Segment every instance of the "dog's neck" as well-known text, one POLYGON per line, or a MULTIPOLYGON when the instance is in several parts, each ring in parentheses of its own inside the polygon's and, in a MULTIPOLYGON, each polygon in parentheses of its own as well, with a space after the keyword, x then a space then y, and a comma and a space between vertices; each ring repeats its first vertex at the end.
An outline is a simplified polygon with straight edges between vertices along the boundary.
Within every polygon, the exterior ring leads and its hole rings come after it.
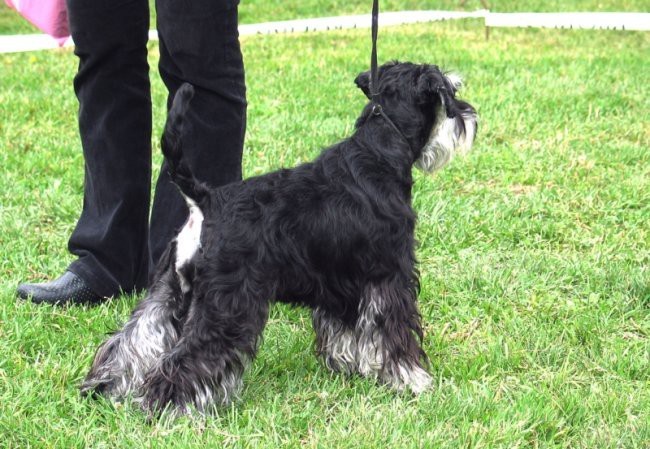
POLYGON ((383 159, 400 173, 410 172, 415 161, 414 152, 410 141, 397 125, 384 113, 374 114, 372 112, 360 118, 356 129, 352 137, 359 145, 376 154, 379 159, 383 159))
POLYGON ((377 189, 385 195, 396 198, 397 203, 410 204, 413 181, 411 172, 414 161, 409 142, 399 133, 391 127, 387 125, 381 117, 372 117, 359 126, 349 140, 357 148, 347 153, 346 158, 350 163, 355 164, 361 160, 365 162, 361 165, 364 175, 356 179, 359 184, 367 185, 366 190, 377 189))

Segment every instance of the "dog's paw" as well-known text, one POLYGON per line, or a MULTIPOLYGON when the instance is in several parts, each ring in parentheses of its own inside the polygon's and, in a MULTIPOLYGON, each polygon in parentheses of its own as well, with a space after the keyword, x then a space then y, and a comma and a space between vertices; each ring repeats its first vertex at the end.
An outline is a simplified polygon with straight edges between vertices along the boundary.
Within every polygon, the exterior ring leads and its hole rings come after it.
POLYGON ((114 396, 112 393, 115 388, 115 383, 114 379, 108 378, 96 377, 89 373, 89 374, 80 386, 80 393, 82 397, 89 397, 96 398, 101 396, 108 397, 114 396))
POLYGON ((409 391, 414 394, 418 395, 428 390, 432 387, 432 378, 426 370, 420 366, 407 363, 400 363, 388 369, 384 369, 380 376, 381 379, 384 383, 398 391, 409 391))
POLYGON ((136 389, 136 380, 127 374, 130 370, 126 368, 129 366, 128 360, 123 357, 124 351, 120 350, 122 343, 122 333, 117 333, 107 340, 98 348, 92 365, 83 382, 80 387, 80 392, 83 397, 87 396, 94 397, 103 396, 109 398, 120 398, 125 396, 132 390, 136 389))
POLYGON ((183 364, 172 356, 162 360, 160 364, 146 375, 139 400, 142 408, 150 418, 158 417, 164 414, 173 418, 185 415, 194 415, 197 410, 200 414, 205 410, 207 402, 197 390, 196 386, 201 384, 192 374, 180 368, 183 364))
POLYGON ((143 386, 143 394, 140 400, 142 408, 150 418, 159 416, 164 412, 170 412, 176 415, 183 414, 182 400, 180 396, 180 387, 171 380, 172 379, 159 369, 157 369, 148 375, 143 386))
POLYGON ((404 369, 400 374, 404 385, 415 395, 421 394, 432 387, 432 378, 422 367, 413 367, 408 369, 404 369))

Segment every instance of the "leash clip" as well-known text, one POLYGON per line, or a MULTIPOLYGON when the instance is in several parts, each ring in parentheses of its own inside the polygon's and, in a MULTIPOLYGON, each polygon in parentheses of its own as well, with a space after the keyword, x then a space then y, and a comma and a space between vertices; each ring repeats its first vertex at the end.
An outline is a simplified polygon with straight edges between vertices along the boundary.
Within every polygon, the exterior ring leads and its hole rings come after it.
POLYGON ((381 115, 383 111, 381 105, 377 103, 375 103, 372 108, 371 113, 376 116, 381 115))

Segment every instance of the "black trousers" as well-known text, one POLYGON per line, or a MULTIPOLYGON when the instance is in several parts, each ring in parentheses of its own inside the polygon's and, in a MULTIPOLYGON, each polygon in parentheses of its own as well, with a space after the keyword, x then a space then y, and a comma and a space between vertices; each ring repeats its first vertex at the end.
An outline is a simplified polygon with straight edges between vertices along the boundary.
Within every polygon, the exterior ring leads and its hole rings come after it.
MULTIPOLYGON (((95 293, 106 296, 145 288, 154 265, 177 230, 187 218, 187 208, 175 186, 170 183, 164 162, 156 188, 150 217, 152 113, 147 48, 149 21, 148 0, 67 0, 70 24, 80 65, 73 84, 79 103, 79 126, 85 162, 85 176, 83 210, 69 242, 69 250, 78 257, 68 269, 83 278, 95 293)), ((160 74, 169 92, 168 108, 178 87, 184 82, 193 83, 196 92, 186 119, 184 142, 185 154, 198 179, 216 186, 241 179, 241 162, 246 120, 246 99, 244 70, 237 29, 237 0, 156 0, 157 25, 160 41, 160 74)))

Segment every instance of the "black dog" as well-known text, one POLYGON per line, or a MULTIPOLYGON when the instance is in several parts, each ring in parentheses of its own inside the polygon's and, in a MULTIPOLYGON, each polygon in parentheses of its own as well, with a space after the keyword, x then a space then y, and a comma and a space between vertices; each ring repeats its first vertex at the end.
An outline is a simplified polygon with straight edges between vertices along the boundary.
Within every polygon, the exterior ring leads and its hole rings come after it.
MULTIPOLYGON (((455 153, 469 150, 477 127, 475 108, 454 97, 461 81, 443 73, 435 66, 406 63, 383 64, 379 72, 382 111, 369 102, 358 119, 353 136, 325 150, 315 161, 215 189, 196 182, 182 157, 182 122, 194 91, 187 83, 179 89, 168 117, 161 147, 172 168, 172 178, 185 196, 190 210, 189 219, 162 258, 147 297, 138 305, 127 324, 101 346, 81 390, 119 398, 132 394, 150 412, 171 406, 175 412, 204 411, 228 402, 240 387, 243 370, 256 353, 272 300, 311 307, 318 351, 332 370, 371 376, 399 390, 407 388, 419 394, 432 382, 423 365, 427 359, 421 347, 422 333, 416 301, 419 286, 414 251, 415 214, 411 207, 412 167, 415 163, 428 172, 442 167, 455 153)), ((369 72, 360 74, 354 82, 369 96, 369 72)))

